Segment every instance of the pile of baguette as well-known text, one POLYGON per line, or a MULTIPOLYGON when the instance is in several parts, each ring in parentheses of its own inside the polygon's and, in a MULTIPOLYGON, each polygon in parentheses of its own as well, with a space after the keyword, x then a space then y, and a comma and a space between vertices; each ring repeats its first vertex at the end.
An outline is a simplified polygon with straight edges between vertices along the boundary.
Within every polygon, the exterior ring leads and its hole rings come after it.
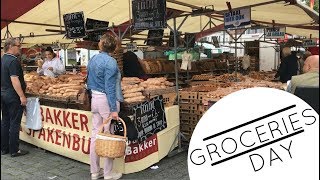
POLYGON ((138 79, 140 78, 132 77, 124 77, 122 80, 121 85, 124 98, 124 102, 129 103, 141 102, 145 100, 145 97, 142 92, 144 89, 144 88, 139 86, 142 80, 138 79))
POLYGON ((84 90, 85 77, 81 75, 69 74, 61 75, 56 78, 44 76, 40 76, 33 72, 24 75, 24 78, 27 84, 27 87, 26 92, 28 93, 40 95, 45 95, 50 96, 56 98, 62 98, 75 97, 84 90))
POLYGON ((140 83, 140 87, 141 87, 145 88, 143 89, 147 91, 149 90, 153 90, 166 89, 166 88, 174 86, 174 83, 167 81, 167 79, 163 77, 159 77, 161 78, 150 78, 145 81, 144 81, 140 83))
POLYGON ((133 103, 145 101, 146 97, 144 96, 145 92, 145 91, 166 89, 170 87, 174 86, 174 83, 167 81, 167 79, 163 77, 159 78, 150 78, 145 81, 135 77, 124 77, 122 80, 121 85, 125 103, 133 103))

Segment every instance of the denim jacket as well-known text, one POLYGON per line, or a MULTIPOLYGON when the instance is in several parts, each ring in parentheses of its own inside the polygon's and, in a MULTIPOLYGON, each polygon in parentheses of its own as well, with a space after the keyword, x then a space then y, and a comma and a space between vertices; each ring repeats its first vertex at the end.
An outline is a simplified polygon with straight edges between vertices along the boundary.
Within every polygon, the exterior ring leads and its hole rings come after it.
POLYGON ((105 52, 102 52, 94 56, 89 60, 87 68, 88 77, 87 84, 88 89, 98 91, 104 93, 106 93, 111 113, 112 112, 117 112, 116 100, 117 101, 121 102, 123 101, 123 97, 121 87, 121 74, 117 65, 117 63, 115 59, 110 56, 105 52))

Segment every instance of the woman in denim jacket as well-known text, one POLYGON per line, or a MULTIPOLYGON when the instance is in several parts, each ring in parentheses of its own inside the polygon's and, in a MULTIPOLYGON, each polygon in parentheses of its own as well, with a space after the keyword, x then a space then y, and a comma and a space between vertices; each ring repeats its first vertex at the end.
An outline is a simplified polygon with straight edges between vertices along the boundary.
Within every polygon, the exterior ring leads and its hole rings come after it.
MULTIPOLYGON (((105 158, 104 167, 104 172, 100 171, 100 160, 99 156, 95 153, 95 138, 98 131, 104 120, 111 116, 114 119, 118 119, 118 113, 120 109, 119 102, 123 102, 123 97, 121 89, 121 76, 116 60, 108 54, 114 51, 116 47, 116 41, 114 37, 108 34, 104 34, 101 38, 98 44, 100 53, 91 58, 89 62, 87 67, 88 77, 87 86, 90 91, 91 89, 92 97, 91 103, 92 121, 92 132, 90 148, 90 161, 91 179, 97 179, 104 176, 104 179, 118 179, 123 175, 120 173, 111 172, 113 164, 113 159, 109 158, 105 158)), ((109 130, 110 128, 110 120, 105 129, 109 130)))

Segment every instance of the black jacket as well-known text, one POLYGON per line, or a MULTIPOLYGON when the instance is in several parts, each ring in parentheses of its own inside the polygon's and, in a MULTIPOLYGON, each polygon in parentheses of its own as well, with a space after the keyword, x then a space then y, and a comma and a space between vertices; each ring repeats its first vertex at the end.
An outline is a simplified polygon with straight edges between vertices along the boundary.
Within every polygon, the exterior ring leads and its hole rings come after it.
POLYGON ((277 73, 280 77, 280 81, 283 83, 285 83, 289 80, 291 80, 291 77, 295 75, 297 75, 298 69, 298 59, 295 55, 291 54, 291 55, 284 57, 280 64, 280 66, 277 73))

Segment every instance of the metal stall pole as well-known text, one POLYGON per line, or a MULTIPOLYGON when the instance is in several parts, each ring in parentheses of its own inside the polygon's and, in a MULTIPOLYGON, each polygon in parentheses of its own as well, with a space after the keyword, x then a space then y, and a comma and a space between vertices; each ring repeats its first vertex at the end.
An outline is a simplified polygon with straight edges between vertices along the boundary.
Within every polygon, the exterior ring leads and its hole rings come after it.
MULTIPOLYGON (((176 18, 174 18, 173 21, 173 30, 168 24, 168 28, 172 31, 173 31, 174 39, 174 49, 175 57, 174 55, 175 65, 175 73, 176 85, 177 103, 179 107, 180 105, 179 89, 178 80, 178 75, 177 52, 177 35, 176 30, 177 32, 176 23, 176 18)), ((186 139, 182 133, 180 131, 180 127, 179 125, 179 130, 177 135, 175 139, 175 140, 178 139, 178 149, 171 151, 168 155, 168 157, 171 157, 177 154, 186 150, 186 149, 182 147, 181 141, 181 137, 182 138, 186 139)), ((173 143, 170 149, 171 150, 174 144, 173 143)), ((181 25, 180 26, 181 28, 181 25)))
POLYGON ((235 40, 234 38, 235 42, 235 62, 234 66, 235 70, 235 78, 236 76, 235 81, 239 81, 237 79, 237 66, 236 68, 237 64, 237 39, 238 41, 237 36, 237 28, 235 31, 235 40))
POLYGON ((176 38, 177 33, 176 30, 177 32, 176 23, 176 18, 174 18, 173 21, 174 22, 173 26, 174 34, 173 32, 174 36, 174 49, 175 57, 174 55, 175 67, 175 72, 176 86, 176 90, 177 96, 178 106, 180 101, 179 95, 179 91, 178 78, 178 70, 177 55, 177 36, 176 38))

